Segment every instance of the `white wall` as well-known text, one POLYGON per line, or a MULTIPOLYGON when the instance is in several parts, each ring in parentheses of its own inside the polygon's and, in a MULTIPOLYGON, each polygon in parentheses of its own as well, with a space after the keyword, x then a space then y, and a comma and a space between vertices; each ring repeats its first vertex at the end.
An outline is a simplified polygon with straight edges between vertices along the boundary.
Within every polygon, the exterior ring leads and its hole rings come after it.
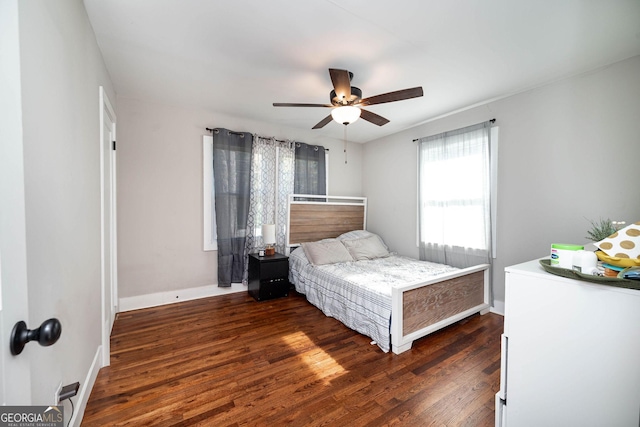
POLYGON ((362 195, 362 145, 350 143, 348 149, 348 164, 344 163, 343 142, 330 139, 321 139, 309 131, 294 130, 240 118, 231 117, 206 111, 162 105, 126 98, 118 98, 118 142, 117 146, 118 178, 118 235, 119 297, 126 298, 162 293, 175 300, 184 290, 217 284, 217 251, 204 252, 202 248, 203 229, 202 186, 202 135, 209 134, 205 128, 219 127, 322 145, 329 149, 329 195, 362 195))
POLYGON ((31 359, 31 378, 32 404, 52 405, 54 392, 60 382, 67 384, 78 381, 85 387, 84 381, 101 343, 101 295, 100 216, 99 85, 105 86, 112 100, 115 95, 82 2, 77 0, 30 0, 19 3, 19 25, 21 66, 26 222, 27 266, 29 313, 28 326, 33 329, 50 317, 57 317, 62 323, 62 336, 51 348, 32 343, 24 349, 31 359))
POLYGON ((417 171, 416 164, 416 144, 411 140, 495 118, 500 132, 499 144, 497 252, 493 273, 494 298, 504 302, 504 267, 548 254, 550 243, 584 243, 590 219, 607 218, 632 222, 640 220, 640 204, 638 197, 640 146, 640 57, 635 57, 587 74, 570 78, 458 113, 367 144, 363 154, 363 191, 369 202, 369 229, 381 234, 392 249, 407 255, 417 257, 416 234, 417 171))

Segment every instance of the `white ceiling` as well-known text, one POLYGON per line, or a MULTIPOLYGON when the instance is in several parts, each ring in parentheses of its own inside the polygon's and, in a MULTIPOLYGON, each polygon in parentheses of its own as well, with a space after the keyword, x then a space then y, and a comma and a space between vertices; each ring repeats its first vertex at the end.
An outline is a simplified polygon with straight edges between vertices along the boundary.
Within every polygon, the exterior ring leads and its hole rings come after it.
MULTIPOLYGON (((363 90, 363 97, 416 86, 423 86, 425 97, 368 107, 373 112, 391 120, 382 128, 361 119, 349 126, 349 140, 359 142, 373 140, 466 107, 528 89, 568 76, 577 74, 640 54, 640 0, 192 0, 83 0, 118 96, 199 109, 307 130, 329 114, 329 108, 274 108, 272 102, 328 103, 331 84, 327 68, 347 69, 355 74, 352 84, 363 90)), ((317 132, 323 136, 342 139, 343 126, 333 121, 317 132)))

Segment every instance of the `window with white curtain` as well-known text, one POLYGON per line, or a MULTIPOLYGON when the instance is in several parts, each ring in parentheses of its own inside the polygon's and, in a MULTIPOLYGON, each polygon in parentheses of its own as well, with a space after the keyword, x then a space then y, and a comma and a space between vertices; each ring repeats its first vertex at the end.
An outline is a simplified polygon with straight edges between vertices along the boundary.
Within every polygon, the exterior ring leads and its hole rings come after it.
POLYGON ((418 222, 420 255, 421 259, 462 267, 490 262, 493 252, 495 209, 497 157, 497 128, 491 126, 491 122, 487 122, 465 128, 420 139, 419 144, 418 222))

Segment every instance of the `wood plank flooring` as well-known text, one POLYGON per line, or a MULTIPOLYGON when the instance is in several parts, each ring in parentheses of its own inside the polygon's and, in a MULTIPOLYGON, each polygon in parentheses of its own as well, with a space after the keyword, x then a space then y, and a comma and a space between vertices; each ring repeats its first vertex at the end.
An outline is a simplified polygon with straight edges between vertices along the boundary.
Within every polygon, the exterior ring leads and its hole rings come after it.
POLYGON ((101 369, 86 407, 82 426, 350 426, 410 425, 417 426, 494 426, 494 397, 499 388, 500 346, 503 318, 496 314, 476 315, 414 342, 412 350, 400 355, 385 354, 366 337, 327 317, 298 294, 270 301, 257 302, 243 292, 119 314, 114 325, 111 342, 111 365, 101 369))

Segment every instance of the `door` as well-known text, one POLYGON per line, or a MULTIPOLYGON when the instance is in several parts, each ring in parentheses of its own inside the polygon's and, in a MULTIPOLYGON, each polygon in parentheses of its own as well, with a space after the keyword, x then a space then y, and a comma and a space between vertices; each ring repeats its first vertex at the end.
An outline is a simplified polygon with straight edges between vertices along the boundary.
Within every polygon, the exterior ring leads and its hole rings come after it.
POLYGON ((24 352, 17 356, 11 355, 9 342, 12 328, 19 321, 25 321, 30 329, 38 326, 29 323, 27 270, 25 200, 20 67, 18 0, 0 1, 0 94, 0 113, 3 123, 0 127, 0 382, 0 403, 4 405, 31 405, 30 359, 35 352, 24 352))
POLYGON ((102 213, 101 218, 102 264, 102 319, 103 323, 102 332, 103 366, 110 365, 110 335, 118 308, 117 283, 117 251, 116 208, 116 157, 115 153, 116 143, 116 117, 110 102, 103 88, 100 87, 99 95, 100 99, 101 133, 100 145, 101 155, 101 203, 102 213))

